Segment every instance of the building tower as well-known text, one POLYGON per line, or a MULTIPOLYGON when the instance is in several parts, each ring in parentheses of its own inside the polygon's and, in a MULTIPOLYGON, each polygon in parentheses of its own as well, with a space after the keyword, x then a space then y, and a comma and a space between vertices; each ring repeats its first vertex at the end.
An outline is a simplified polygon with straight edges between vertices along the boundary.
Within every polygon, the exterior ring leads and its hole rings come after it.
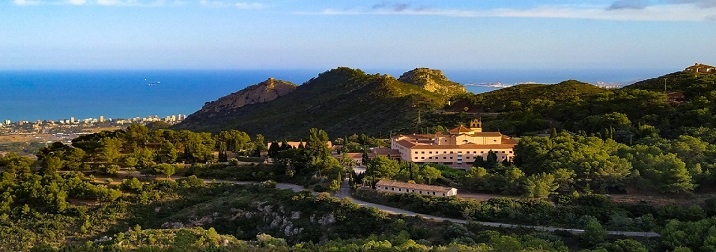
POLYGON ((473 132, 482 132, 482 124, 480 119, 478 118, 476 118, 472 120, 470 124, 470 130, 473 132))

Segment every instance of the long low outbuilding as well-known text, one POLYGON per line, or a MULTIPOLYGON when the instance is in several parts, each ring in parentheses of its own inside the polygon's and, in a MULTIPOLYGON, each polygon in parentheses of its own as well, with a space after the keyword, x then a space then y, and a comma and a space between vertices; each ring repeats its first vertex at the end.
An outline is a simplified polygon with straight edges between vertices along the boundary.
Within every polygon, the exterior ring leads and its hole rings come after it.
POLYGON ((388 180, 381 180, 376 183, 376 190, 394 193, 415 193, 423 195, 428 195, 444 197, 457 195, 457 188, 430 185, 410 183, 388 180))

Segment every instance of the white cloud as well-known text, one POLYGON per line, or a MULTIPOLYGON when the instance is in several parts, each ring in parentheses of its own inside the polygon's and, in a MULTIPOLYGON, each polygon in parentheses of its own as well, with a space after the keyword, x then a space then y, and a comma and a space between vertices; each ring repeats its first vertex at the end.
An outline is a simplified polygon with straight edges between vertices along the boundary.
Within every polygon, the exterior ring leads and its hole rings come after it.
POLYGON ((34 0, 14 0, 13 3, 14 4, 20 6, 36 5, 40 5, 41 3, 40 1, 34 0))
POLYGON ((250 2, 238 2, 219 0, 203 0, 199 1, 200 6, 215 8, 223 8, 234 7, 240 9, 262 9, 265 7, 262 3, 250 2))
POLYGON ((68 3, 74 5, 82 5, 88 2, 85 0, 67 0, 68 3))
POLYGON ((461 17, 499 17, 522 18, 550 18, 573 19, 611 20, 628 21, 697 21, 712 20, 714 15, 713 9, 709 10, 695 5, 687 4, 668 4, 666 5, 660 5, 646 6, 637 9, 633 8, 615 9, 608 10, 601 6, 544 6, 526 9, 501 8, 485 10, 468 10, 424 8, 416 9, 394 9, 386 8, 366 10, 344 10, 326 9, 317 13, 312 13, 302 12, 297 14, 342 15, 421 15, 438 16, 461 17))
POLYGON ((712 8, 716 7, 716 0, 671 0, 671 2, 677 3, 690 4, 694 4, 702 8, 712 8))
POLYGON ((202 0, 198 2, 201 6, 208 7, 216 7, 214 8, 223 7, 230 7, 231 5, 232 4, 222 1, 203 0, 202 0))
POLYGON ((76 6, 85 5, 118 6, 163 6, 172 4, 175 5, 179 5, 186 2, 182 0, 13 0, 13 4, 20 6, 35 5, 35 6, 44 5, 74 5, 76 6))
POLYGON ((142 3, 136 0, 96 0, 97 4, 101 5, 110 6, 132 6, 141 5, 142 3))
POLYGON ((265 6, 262 5, 264 4, 258 3, 239 2, 238 2, 234 4, 234 6, 240 9, 261 9, 265 6))

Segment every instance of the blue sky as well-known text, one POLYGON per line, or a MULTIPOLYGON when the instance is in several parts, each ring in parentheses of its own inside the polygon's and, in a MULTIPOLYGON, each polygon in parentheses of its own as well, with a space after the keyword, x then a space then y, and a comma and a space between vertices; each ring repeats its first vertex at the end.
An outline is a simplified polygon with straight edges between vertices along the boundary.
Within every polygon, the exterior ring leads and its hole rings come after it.
POLYGON ((410 69, 416 67, 447 69, 545 69, 564 68, 575 69, 646 68, 678 70, 695 62, 716 64, 716 0, 583 0, 519 0, 414 1, 352 0, 278 0, 272 1, 242 0, 8 0, 0 2, 0 69, 323 69, 345 66, 369 69, 410 69))

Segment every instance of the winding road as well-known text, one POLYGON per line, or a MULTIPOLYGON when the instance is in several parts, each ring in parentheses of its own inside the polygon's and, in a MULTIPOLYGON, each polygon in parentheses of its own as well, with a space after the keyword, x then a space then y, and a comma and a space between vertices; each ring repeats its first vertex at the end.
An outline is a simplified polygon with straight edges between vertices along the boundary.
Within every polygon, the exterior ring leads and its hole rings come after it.
MULTIPOLYGON (((582 229, 578 229, 544 226, 522 225, 504 223, 477 221, 471 221, 460 219, 448 218, 417 213, 406 210, 368 202, 363 201, 352 198, 349 184, 347 179, 342 182, 340 190, 333 196, 340 198, 346 198, 361 206, 368 207, 372 207, 389 214, 413 216, 420 216, 424 218, 440 221, 448 221, 456 223, 461 223, 465 224, 469 222, 478 223, 484 226, 506 228, 523 228, 536 230, 553 232, 558 231, 564 231, 574 233, 581 233, 585 231, 582 229)), ((618 235, 630 237, 660 237, 659 233, 650 232, 616 231, 606 231, 610 235, 618 235)), ((276 189, 289 189, 295 192, 299 192, 304 190, 308 190, 299 185, 283 183, 277 183, 276 189)), ((223 183, 246 184, 259 183, 257 182, 238 181, 222 180, 213 180, 203 179, 207 183, 223 183)))

